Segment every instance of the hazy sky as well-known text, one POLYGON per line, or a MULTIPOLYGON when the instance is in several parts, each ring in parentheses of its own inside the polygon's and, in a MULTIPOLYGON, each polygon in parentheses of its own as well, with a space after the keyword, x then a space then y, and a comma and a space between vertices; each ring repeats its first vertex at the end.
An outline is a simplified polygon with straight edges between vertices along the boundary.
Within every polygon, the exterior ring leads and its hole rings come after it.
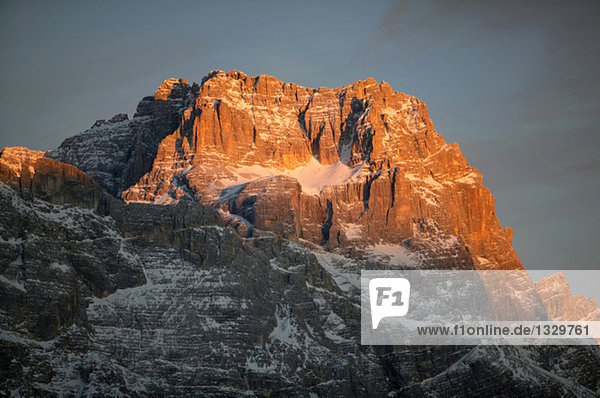
POLYGON ((64 2, 0 1, 0 147, 20 145, 43 150, 56 148, 62 140, 91 126, 96 121, 124 111, 131 115, 141 97, 152 94, 165 77, 182 77, 197 82, 212 69, 237 69, 251 75, 265 73, 310 87, 343 85, 369 76, 389 82, 394 89, 419 97, 427 103, 436 129, 449 142, 458 142, 470 163, 484 174, 484 183, 497 198, 497 213, 502 224, 514 228, 514 246, 526 268, 600 268, 600 131, 600 1, 378 1, 255 2, 211 1, 144 1, 64 2))

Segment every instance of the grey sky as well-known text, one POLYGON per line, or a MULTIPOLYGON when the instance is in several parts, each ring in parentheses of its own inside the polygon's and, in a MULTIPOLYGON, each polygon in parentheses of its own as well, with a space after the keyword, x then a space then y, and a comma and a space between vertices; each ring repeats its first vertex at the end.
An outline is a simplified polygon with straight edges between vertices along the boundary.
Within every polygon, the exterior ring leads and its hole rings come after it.
POLYGON ((514 245, 526 268, 600 268, 600 161, 598 156, 600 115, 600 2, 596 1, 421 1, 219 2, 181 1, 104 1, 100 2, 0 1, 0 147, 19 145, 42 150, 53 149, 65 138, 90 127, 94 121, 124 111, 131 115, 140 97, 151 94, 164 78, 177 77, 198 81, 212 69, 238 69, 252 75, 265 73, 310 87, 338 86, 371 76, 389 82, 393 88, 422 98, 428 105, 436 129, 450 142, 458 142, 470 163, 483 172, 485 182, 497 199, 497 213, 502 224, 514 227, 514 245))

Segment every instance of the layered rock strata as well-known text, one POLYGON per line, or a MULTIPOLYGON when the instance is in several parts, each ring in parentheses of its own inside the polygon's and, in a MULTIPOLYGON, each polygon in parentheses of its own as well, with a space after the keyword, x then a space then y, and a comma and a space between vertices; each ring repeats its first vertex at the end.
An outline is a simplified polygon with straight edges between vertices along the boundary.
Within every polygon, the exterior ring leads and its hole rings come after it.
POLYGON ((421 226, 413 246, 376 245, 350 259, 314 245, 311 249, 268 232, 245 240, 231 228, 224 227, 216 210, 193 201, 172 205, 127 204, 106 194, 97 184, 72 166, 42 158, 40 153, 19 149, 4 149, 0 155, 0 364, 0 394, 10 396, 241 396, 319 396, 323 397, 452 395, 461 396, 509 395, 514 396, 595 396, 600 388, 600 354, 597 347, 375 347, 360 346, 360 318, 357 269, 425 265, 432 253, 465 256, 455 238, 439 234, 434 224, 421 226), (81 198, 78 193, 92 191, 107 199, 105 207, 81 198), (58 185, 63 195, 55 195, 58 185))
POLYGON ((169 79, 160 86, 153 97, 142 100, 133 119, 92 129, 66 141, 49 156, 77 166, 100 181, 110 191, 131 202, 169 203, 189 199, 216 206, 222 210, 225 220, 246 235, 256 229, 272 231, 290 239, 304 239, 331 249, 348 249, 359 244, 408 244, 422 223, 433 221, 446 233, 462 241, 474 264, 480 268, 514 269, 522 267, 511 245, 512 235, 510 228, 502 228, 495 215, 494 198, 482 184, 481 174, 469 165, 456 144, 448 144, 434 129, 425 104, 417 98, 395 91, 385 82, 378 83, 372 78, 341 87, 311 89, 263 75, 252 77, 236 71, 215 71, 206 76, 200 85, 189 85, 182 80, 169 79), (139 150, 140 142, 153 150, 139 150))

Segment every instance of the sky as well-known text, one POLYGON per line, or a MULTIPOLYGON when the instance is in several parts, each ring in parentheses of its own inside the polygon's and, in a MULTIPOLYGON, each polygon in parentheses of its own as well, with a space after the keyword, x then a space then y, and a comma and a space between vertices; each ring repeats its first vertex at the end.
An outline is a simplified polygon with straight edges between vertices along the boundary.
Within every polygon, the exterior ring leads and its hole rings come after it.
POLYGON ((352 1, 152 1, 115 1, 89 2, 0 0, 0 147, 18 145, 40 150, 55 149, 62 140, 88 128, 98 119, 106 119, 124 111, 131 116, 140 98, 153 93, 164 78, 180 77, 199 82, 210 70, 240 70, 250 75, 267 74, 309 87, 336 87, 369 77, 388 82, 395 89, 421 98, 427 105, 436 130, 449 142, 457 142, 469 162, 483 173, 484 183, 496 197, 497 214, 502 225, 513 227, 516 252, 527 269, 600 269, 600 133, 600 1, 586 1, 352 1))

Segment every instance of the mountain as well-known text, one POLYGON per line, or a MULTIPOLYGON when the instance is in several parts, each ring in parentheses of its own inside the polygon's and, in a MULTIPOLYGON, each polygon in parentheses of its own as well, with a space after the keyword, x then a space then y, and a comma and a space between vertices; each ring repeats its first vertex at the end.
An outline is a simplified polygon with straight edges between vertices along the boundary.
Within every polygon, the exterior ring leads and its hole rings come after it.
POLYGON ((600 309, 594 297, 588 299, 584 296, 580 294, 573 295, 569 284, 564 273, 557 273, 541 280, 535 283, 536 289, 545 306, 547 312, 550 318, 554 320, 569 321, 600 321, 600 309))
POLYGON ((65 141, 50 157, 76 166, 99 181, 109 192, 118 194, 127 201, 169 203, 189 198, 220 208, 228 224, 246 232, 254 228, 274 232, 292 239, 304 239, 322 246, 352 250, 356 243, 407 245, 423 223, 435 223, 436 227, 458 240, 469 253, 470 260, 479 268, 518 269, 522 267, 512 247, 512 229, 501 227, 495 215, 494 198, 482 184, 481 174, 469 165, 456 144, 447 144, 434 128, 424 103, 416 98, 393 90, 387 83, 369 79, 334 89, 325 88, 311 89, 280 81, 270 76, 249 77, 240 72, 214 71, 204 78, 200 87, 178 79, 168 79, 157 89, 155 96, 142 99, 133 120, 103 124, 65 141), (152 164, 145 160, 156 154, 152 164), (166 123, 178 118, 179 123, 166 123))
POLYGON ((167 79, 152 96, 142 99, 133 118, 120 114, 64 141, 56 150, 46 153, 20 148, 3 148, 0 157, 0 394, 10 396, 386 396, 598 396, 600 389, 600 350, 595 346, 476 346, 364 346, 360 344, 360 269, 405 268, 523 269, 510 243, 511 229, 502 229, 494 213, 493 197, 481 184, 481 175, 467 163, 456 145, 449 145, 434 131, 423 102, 369 79, 336 89, 307 89, 266 76, 249 77, 239 72, 214 72, 192 86, 183 79, 167 79))

